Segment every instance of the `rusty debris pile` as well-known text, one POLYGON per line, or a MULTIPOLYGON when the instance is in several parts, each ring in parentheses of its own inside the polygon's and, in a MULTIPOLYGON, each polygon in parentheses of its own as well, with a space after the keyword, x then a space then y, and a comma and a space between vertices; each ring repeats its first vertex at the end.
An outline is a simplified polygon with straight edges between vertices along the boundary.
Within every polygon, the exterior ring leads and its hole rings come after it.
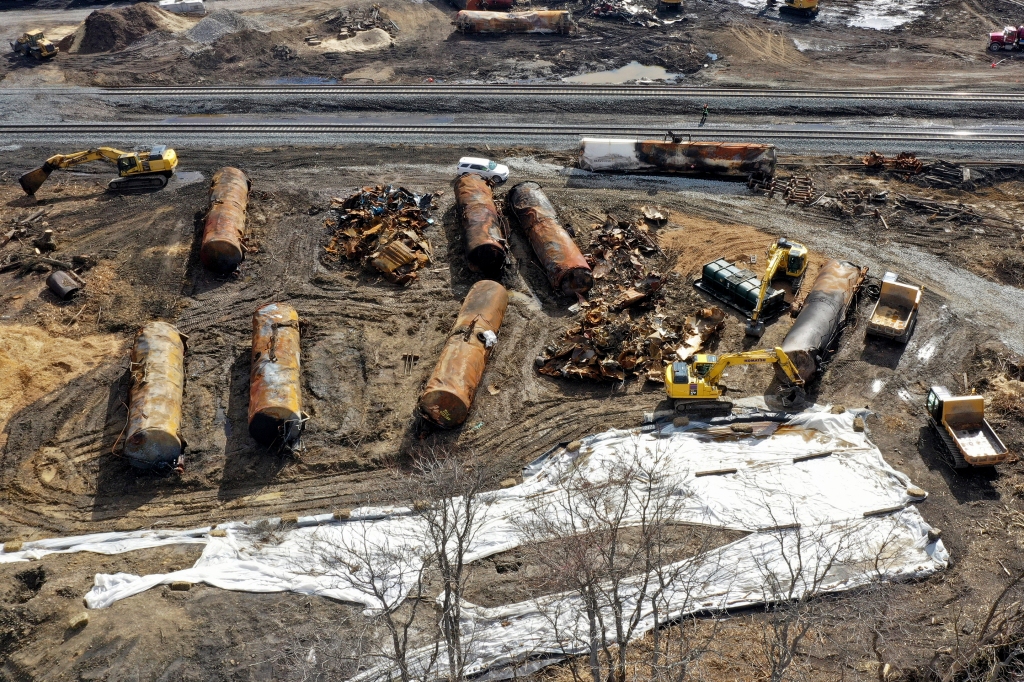
POLYGON ((333 198, 324 226, 333 231, 325 248, 325 260, 329 262, 341 260, 359 260, 364 266, 374 269, 395 284, 406 285, 416 279, 418 270, 431 261, 432 248, 423 231, 434 222, 429 216, 434 194, 417 195, 404 188, 389 186, 364 187, 346 199, 333 198))
MULTIPOLYGON (((662 253, 643 221, 631 222, 608 215, 603 225, 597 225, 588 249, 587 260, 593 269, 595 283, 590 300, 576 305, 580 314, 574 323, 535 360, 538 373, 553 376, 593 380, 624 380, 633 376, 643 381, 663 382, 664 362, 684 359, 721 329, 726 315, 718 308, 708 309, 682 323, 673 322, 658 310, 663 299, 665 279, 650 267, 648 260, 662 253)), ((647 210, 648 220, 657 224, 660 217, 655 210, 647 210)))
POLYGON ((921 173, 923 169, 923 164, 913 153, 907 152, 902 152, 894 157, 887 157, 875 151, 872 151, 862 159, 864 164, 870 169, 892 171, 913 174, 921 173))

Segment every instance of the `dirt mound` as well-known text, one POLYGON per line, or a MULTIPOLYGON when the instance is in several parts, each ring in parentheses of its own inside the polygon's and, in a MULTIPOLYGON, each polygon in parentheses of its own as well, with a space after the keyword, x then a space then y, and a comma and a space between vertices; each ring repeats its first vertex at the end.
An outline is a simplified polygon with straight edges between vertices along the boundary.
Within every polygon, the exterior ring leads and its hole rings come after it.
POLYGON ((268 30, 261 22, 230 10, 218 10, 210 13, 195 25, 184 37, 201 44, 211 44, 220 38, 231 33, 249 30, 264 32, 268 30))
MULTIPOLYGON (((5 398, 0 403, 0 434, 4 432, 8 419, 20 409, 65 385, 75 378, 101 363, 105 358, 120 351, 122 347, 121 338, 115 335, 95 335, 71 339, 50 336, 41 328, 18 325, 0 325, 0 367, 5 368, 0 374, 0 394, 5 398)), ((0 435, 0 448, 6 436, 0 435)))
POLYGON ((105 9, 92 12, 74 34, 62 40, 60 46, 62 50, 87 54, 116 51, 121 50, 154 31, 161 30, 173 33, 185 30, 192 26, 192 22, 149 5, 140 4, 113 10, 105 9))

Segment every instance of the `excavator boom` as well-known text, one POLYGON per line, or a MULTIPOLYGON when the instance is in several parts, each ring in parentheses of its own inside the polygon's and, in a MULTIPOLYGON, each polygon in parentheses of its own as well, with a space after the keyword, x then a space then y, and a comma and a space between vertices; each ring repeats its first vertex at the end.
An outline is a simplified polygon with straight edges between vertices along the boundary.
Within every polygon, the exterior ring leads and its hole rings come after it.
POLYGON ((731 403, 720 399, 724 390, 720 385, 722 374, 729 367, 744 364, 778 364, 790 385, 785 388, 790 397, 783 396, 784 405, 802 399, 802 387, 805 383, 796 367, 781 347, 720 355, 697 355, 690 363, 676 362, 666 367, 665 382, 667 396, 675 401, 676 411, 689 412, 693 408, 699 413, 715 407, 731 407, 731 403))

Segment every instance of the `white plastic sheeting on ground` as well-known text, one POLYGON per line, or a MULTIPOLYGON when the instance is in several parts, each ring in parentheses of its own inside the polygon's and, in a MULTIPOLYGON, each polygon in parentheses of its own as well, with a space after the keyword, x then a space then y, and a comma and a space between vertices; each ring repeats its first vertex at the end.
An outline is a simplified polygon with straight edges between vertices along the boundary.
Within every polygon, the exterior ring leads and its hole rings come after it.
MULTIPOLYGON (((486 494, 468 559, 472 561, 519 546, 522 526, 532 518, 557 518, 569 513, 571 491, 567 485, 601 486, 625 461, 658 470, 661 491, 679 497, 672 511, 674 520, 746 531, 747 537, 680 564, 673 590, 664 595, 663 613, 678 614, 761 603, 772 598, 763 591, 767 575, 785 584, 780 572, 797 553, 806 570, 792 581, 794 597, 803 593, 812 574, 815 591, 841 591, 875 580, 927 575, 945 567, 948 558, 941 541, 928 542, 928 526, 914 507, 907 507, 909 479, 889 466, 863 433, 854 432, 852 412, 836 415, 819 412, 798 414, 769 437, 709 432, 699 428, 666 426, 654 431, 610 431, 587 438, 578 452, 557 451, 520 485, 486 494), (733 468, 734 474, 696 475, 733 468)), ((299 526, 273 538, 257 525, 224 524, 225 537, 211 537, 205 528, 177 533, 115 533, 27 543, 21 552, 0 555, 0 562, 36 558, 50 552, 93 551, 112 553, 179 542, 207 542, 203 555, 191 569, 149 576, 99 575, 86 598, 89 607, 101 608, 162 583, 181 580, 252 592, 290 591, 327 596, 365 605, 368 612, 397 605, 412 587, 427 548, 423 520, 405 508, 355 510, 349 520, 335 521, 328 515, 301 518, 299 526)), ((472 670, 482 670, 529 655, 570 653, 586 649, 586 624, 576 596, 564 594, 492 609, 466 605, 464 628, 472 634, 472 670)), ((366 680, 387 677, 383 667, 360 674, 366 680)), ((650 613, 645 612, 642 629, 651 627, 650 613)))

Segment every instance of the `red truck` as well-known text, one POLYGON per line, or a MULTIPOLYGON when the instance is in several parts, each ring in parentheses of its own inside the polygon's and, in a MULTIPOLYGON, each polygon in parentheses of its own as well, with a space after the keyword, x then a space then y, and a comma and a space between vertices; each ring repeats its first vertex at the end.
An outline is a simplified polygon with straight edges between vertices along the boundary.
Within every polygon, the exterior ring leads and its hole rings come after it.
POLYGON ((993 52, 997 52, 1001 50, 1017 50, 1021 48, 1021 39, 1024 38, 1024 26, 1017 27, 1009 26, 1000 31, 990 33, 990 41, 988 49, 993 52))

